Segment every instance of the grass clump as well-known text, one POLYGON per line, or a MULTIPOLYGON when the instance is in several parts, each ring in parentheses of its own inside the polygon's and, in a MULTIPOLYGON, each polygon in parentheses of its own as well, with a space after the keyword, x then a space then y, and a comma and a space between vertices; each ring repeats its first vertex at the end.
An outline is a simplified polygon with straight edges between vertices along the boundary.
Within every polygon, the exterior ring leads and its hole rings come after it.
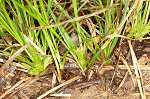
MULTIPOLYGON (((85 70, 92 65, 95 60, 102 61, 105 63, 110 63, 110 58, 116 45, 118 41, 117 37, 110 39, 106 37, 116 32, 116 34, 123 35, 123 29, 131 23, 133 28, 131 30, 128 37, 132 37, 133 36, 137 39, 141 38, 149 32, 150 28, 147 16, 149 13, 149 1, 147 0, 142 2, 141 6, 134 16, 138 17, 137 18, 136 23, 132 16, 128 18, 130 22, 126 23, 127 17, 128 12, 132 9, 132 2, 129 0, 126 2, 123 0, 119 1, 107 0, 93 0, 95 1, 85 0, 83 1, 73 0, 70 2, 65 1, 47 0, 25 0, 0 0, 0 35, 4 43, 9 46, 13 44, 8 42, 4 37, 6 35, 13 38, 13 43, 16 43, 23 47, 26 44, 31 43, 31 46, 25 50, 26 51, 17 57, 18 61, 26 64, 30 69, 29 74, 33 75, 37 75, 41 72, 45 70, 49 64, 54 63, 56 67, 58 75, 59 80, 61 81, 61 71, 64 67, 66 62, 67 55, 70 54, 72 58, 76 61, 78 65, 84 74, 85 70), (138 11, 142 11, 144 8, 144 12, 143 17, 138 11), (75 39, 78 41, 73 42, 73 35, 77 35, 75 39), (59 52, 64 48, 66 50, 62 53, 59 52), (146 21, 143 19, 147 19, 146 21), (62 44, 62 48, 60 47, 62 44), (147 4, 144 6, 142 5, 147 4)), ((7 55, 12 55, 12 53, 18 49, 17 47, 13 48, 8 48, 8 50, 1 50, 2 53, 7 53, 7 55)))

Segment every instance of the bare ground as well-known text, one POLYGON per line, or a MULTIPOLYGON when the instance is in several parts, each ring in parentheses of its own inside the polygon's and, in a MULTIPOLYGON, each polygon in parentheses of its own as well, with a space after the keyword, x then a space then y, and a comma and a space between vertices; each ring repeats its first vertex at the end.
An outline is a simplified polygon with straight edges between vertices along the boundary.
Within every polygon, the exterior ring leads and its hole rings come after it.
MULTIPOLYGON (((114 50, 114 55, 112 56, 110 65, 104 65, 103 66, 101 62, 96 62, 93 66, 88 69, 85 76, 82 75, 80 70, 77 68, 75 63, 69 63, 69 61, 66 65, 67 69, 65 69, 62 73, 62 79, 63 79, 62 83, 72 78, 77 76, 81 76, 81 78, 75 81, 73 81, 53 91, 44 98, 45 99, 141 99, 140 93, 139 92, 139 88, 136 82, 132 80, 131 76, 130 76, 126 67, 123 63, 122 59, 118 60, 119 55, 117 53, 115 54, 118 50, 114 50)), ((0 83, 1 87, 0 88, 1 96, 4 96, 3 99, 35 99, 43 94, 49 90, 53 89, 59 85, 58 81, 55 82, 56 78, 54 74, 55 67, 53 70, 49 70, 41 76, 32 78, 30 80, 30 76, 26 73, 16 69, 15 71, 11 73, 7 79, 4 79, 1 75, 0 83), (26 80, 20 83, 21 79, 26 79, 24 78, 29 78, 29 80, 26 80)), ((147 41, 137 42, 135 42, 134 46, 134 50, 139 63, 141 67, 142 75, 142 83, 147 99, 150 99, 150 43, 148 39, 147 41)), ((127 56, 126 57, 124 58, 128 64, 131 64, 131 69, 134 77, 134 67, 132 66, 132 62, 131 55, 129 55, 129 58, 127 55, 129 51, 128 45, 124 44, 126 45, 119 46, 118 48, 122 48, 121 52, 123 56, 127 56)))

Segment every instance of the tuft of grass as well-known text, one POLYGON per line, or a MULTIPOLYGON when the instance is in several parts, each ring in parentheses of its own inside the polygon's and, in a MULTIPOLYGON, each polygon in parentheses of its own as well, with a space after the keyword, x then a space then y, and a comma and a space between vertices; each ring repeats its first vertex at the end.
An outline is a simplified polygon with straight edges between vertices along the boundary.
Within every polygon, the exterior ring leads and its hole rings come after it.
POLYGON ((132 27, 127 37, 134 37, 135 39, 139 39, 150 32, 150 22, 148 19, 150 8, 150 4, 149 0, 143 1, 140 4, 140 8, 135 8, 139 6, 136 0, 133 4, 133 2, 129 0, 126 1, 122 0, 118 1, 108 0, 93 0, 95 1, 86 0, 82 1, 74 0, 70 3, 65 2, 61 1, 57 2, 57 0, 20 0, 0 0, 0 35, 3 41, 3 43, 9 46, 6 50, 0 50, 3 54, 12 55, 20 48, 16 47, 10 47, 14 43, 23 46, 29 43, 32 45, 25 50, 22 54, 16 57, 17 60, 27 65, 30 69, 28 73, 32 75, 37 75, 41 72, 45 70, 50 64, 54 63, 56 67, 57 71, 58 80, 61 81, 61 70, 65 69, 66 58, 68 57, 68 53, 74 59, 80 68, 83 74, 87 68, 91 66, 94 62, 96 60, 103 62, 106 64, 110 63, 110 58, 118 41, 118 37, 114 37, 108 38, 107 37, 113 34, 117 34, 122 35, 123 31, 127 25, 127 28, 132 27), (64 49, 66 49, 64 53, 60 53, 59 47, 62 45, 64 49), (10 38, 10 42, 6 40, 5 35, 14 39, 12 41, 10 38), (73 35, 77 35, 76 36, 77 43, 72 40, 74 39, 73 35), (136 14, 131 15, 132 12, 136 14))
POLYGON ((136 15, 135 16, 131 16, 131 19, 130 17, 132 27, 128 35, 126 36, 129 37, 133 37, 137 40, 139 40, 149 33, 150 31, 150 20, 148 20, 148 17, 150 13, 150 2, 147 0, 144 4, 143 1, 139 7, 138 7, 136 11, 136 15), (135 18, 135 20, 132 19, 135 18))

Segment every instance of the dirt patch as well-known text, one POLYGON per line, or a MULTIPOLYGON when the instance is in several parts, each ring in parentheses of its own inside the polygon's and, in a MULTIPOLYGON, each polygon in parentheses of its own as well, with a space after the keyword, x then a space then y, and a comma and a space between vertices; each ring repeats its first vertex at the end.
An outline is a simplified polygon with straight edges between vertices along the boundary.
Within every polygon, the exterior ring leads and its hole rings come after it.
MULTIPOLYGON (((138 84, 133 79, 127 71, 128 71, 126 67, 127 66, 122 65, 121 66, 122 62, 121 60, 116 66, 112 61, 112 64, 108 65, 103 65, 99 62, 95 62, 95 64, 87 70, 86 76, 83 76, 81 72, 76 63, 66 63, 66 67, 64 71, 62 71, 62 83, 76 76, 81 76, 81 79, 78 79, 78 80, 59 88, 53 92, 47 95, 44 99, 121 99, 119 98, 126 99, 141 99, 141 97, 139 91, 138 84)), ((54 76, 55 69, 53 69, 52 72, 48 71, 43 75, 41 76, 36 80, 31 83, 32 80, 19 85, 8 93, 4 98, 5 99, 10 99, 8 98, 15 99, 27 99, 27 98, 31 99, 35 99, 46 92, 58 85, 60 84, 56 79, 56 75, 54 76), (32 84, 28 85, 28 82, 32 84)), ((141 67, 142 73, 142 84, 146 94, 147 98, 148 99, 150 98, 150 68, 149 70, 150 62, 150 48, 149 41, 145 42, 146 41, 142 42, 136 42, 134 46, 136 46, 134 48, 138 61, 141 67)), ((27 73, 15 70, 13 70, 13 75, 11 72, 11 74, 6 80, 4 77, 0 76, 0 80, 1 88, 0 86, 1 95, 6 92, 10 88, 23 79, 31 76, 27 74, 27 73)), ((112 60, 117 61, 116 55, 112 55, 112 60)), ((132 64, 131 57, 129 58, 131 59, 127 59, 129 64, 132 64)), ((131 65, 131 70, 134 75, 134 67, 131 65)), ((125 56, 128 53, 124 53, 125 56)), ((126 47, 127 51, 128 47, 126 47)))

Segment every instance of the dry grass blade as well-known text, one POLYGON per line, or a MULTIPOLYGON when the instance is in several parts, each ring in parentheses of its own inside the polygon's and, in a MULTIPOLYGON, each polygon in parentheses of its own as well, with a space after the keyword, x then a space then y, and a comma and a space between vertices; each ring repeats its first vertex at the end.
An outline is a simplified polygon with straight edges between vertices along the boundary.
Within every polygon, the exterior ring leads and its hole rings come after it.
POLYGON ((20 96, 18 97, 21 97, 21 99, 31 99, 29 98, 21 91, 20 91, 16 94, 20 96))
POLYGON ((9 47, 5 47, 7 48, 3 50, 5 51, 13 47, 20 47, 22 45, 18 44, 14 44, 10 45, 5 45, 9 47))
POLYGON ((35 46, 35 50, 36 48, 38 52, 39 51, 42 55, 46 55, 34 42, 29 38, 24 35, 24 36, 29 42, 34 48, 35 46))
POLYGON ((55 27, 66 24, 67 23, 78 21, 84 19, 94 16, 98 14, 100 14, 114 7, 115 6, 117 5, 113 5, 111 6, 98 11, 94 12, 91 14, 86 15, 75 18, 65 21, 61 22, 57 24, 53 24, 48 26, 43 26, 33 27, 29 27, 23 29, 27 30, 37 30, 50 28, 55 27))
MULTIPOLYGON (((127 15, 117 28, 113 34, 114 35, 118 33, 118 31, 122 28, 126 21, 134 10, 137 8, 142 0, 136 0, 133 5, 131 9, 130 10, 127 15)), ((110 39, 106 41, 102 47, 101 48, 101 49, 105 49, 106 47, 111 41, 114 37, 113 35, 112 37, 110 37, 110 39)))
MULTIPOLYGON (((140 96, 140 93, 134 93, 132 94, 129 95, 136 96, 140 96)), ((150 92, 147 92, 144 94, 149 95, 150 95, 150 92)))
POLYGON ((64 97, 70 97, 72 95, 70 94, 53 94, 50 96, 61 97, 59 96, 64 97))
POLYGON ((128 75, 128 73, 127 71, 123 79, 118 87, 115 91, 116 92, 122 87, 128 75))
POLYGON ((48 68, 42 72, 38 75, 36 76, 31 80, 30 79, 30 83, 29 81, 25 86, 22 87, 24 88, 28 86, 39 79, 39 77, 47 72, 52 73, 50 72, 54 72, 54 68, 56 68, 52 65, 53 66, 49 66, 49 68, 48 68))
POLYGON ((133 62, 133 64, 135 71, 136 76, 137 80, 136 78, 138 85, 139 89, 142 99, 146 99, 146 98, 143 86, 143 80, 142 82, 143 78, 142 80, 142 75, 138 62, 133 49, 130 41, 128 39, 128 42, 130 49, 133 62))
MULTIPOLYGON (((96 25, 94 24, 90 18, 89 18, 85 20, 85 24, 87 25, 89 30, 90 30, 91 36, 94 37, 94 41, 97 43, 100 42, 101 37, 100 36, 96 37, 95 37, 97 33, 100 34, 99 32, 100 32, 97 28, 96 30, 96 25)), ((92 42, 91 41, 91 43, 92 43, 92 42)))
MULTIPOLYGON (((16 62, 12 62, 11 64, 17 67, 20 67, 15 69, 25 72, 29 71, 28 70, 28 68, 24 66, 20 63, 16 62)), ((4 59, 2 58, 0 58, 0 62, 3 63, 4 63, 4 59)))
POLYGON ((29 78, 25 78, 21 80, 13 86, 0 96, 0 99, 2 99, 8 94, 12 92, 12 90, 13 90, 18 86, 25 81, 27 81, 31 80, 32 77, 27 77, 29 78))
POLYGON ((81 78, 80 76, 77 76, 73 78, 55 87, 51 89, 37 98, 37 99, 41 99, 48 95, 49 94, 62 87, 71 83, 72 82, 77 80, 81 78))
POLYGON ((5 73, 4 75, 4 70, 6 67, 7 66, 15 59, 17 55, 18 55, 23 51, 30 46, 30 44, 26 44, 26 45, 22 47, 11 56, 0 69, 0 72, 4 77, 5 73))
MULTIPOLYGON (((117 34, 112 34, 105 37, 107 38, 111 38, 118 37, 130 40, 137 41, 137 39, 129 38, 125 36, 117 34)), ((150 37, 147 37, 138 39, 139 40, 149 40, 150 38, 150 37)))
POLYGON ((49 72, 49 73, 54 71, 54 67, 55 68, 53 65, 51 66, 44 71, 38 75, 34 77, 33 77, 28 81, 26 81, 26 82, 19 85, 18 89, 11 93, 11 95, 13 95, 19 91, 23 90, 25 88, 39 79, 39 77, 47 72, 49 72))
MULTIPOLYGON (((102 69, 101 67, 99 71, 102 72, 112 70, 116 69, 115 68, 115 67, 111 65, 106 65, 105 67, 104 65, 102 69)), ((150 70, 150 65, 139 65, 141 71, 142 69, 143 71, 146 70, 150 70)), ((127 70, 127 69, 126 65, 118 65, 118 68, 122 70, 127 70)), ((129 65, 129 66, 133 71, 134 67, 133 65, 129 65)), ((98 65, 93 65, 96 66, 98 65)), ((101 73, 100 72, 100 74, 101 74, 101 73)), ((134 77, 134 76, 133 75, 133 77, 134 77)))
MULTIPOLYGON (((121 54, 120 57, 120 58, 122 62, 123 62, 127 69, 133 81, 133 79, 132 72, 130 67, 127 62, 121 54)), ((119 53, 116 52, 116 50, 114 53, 115 53, 118 57, 119 53)))

